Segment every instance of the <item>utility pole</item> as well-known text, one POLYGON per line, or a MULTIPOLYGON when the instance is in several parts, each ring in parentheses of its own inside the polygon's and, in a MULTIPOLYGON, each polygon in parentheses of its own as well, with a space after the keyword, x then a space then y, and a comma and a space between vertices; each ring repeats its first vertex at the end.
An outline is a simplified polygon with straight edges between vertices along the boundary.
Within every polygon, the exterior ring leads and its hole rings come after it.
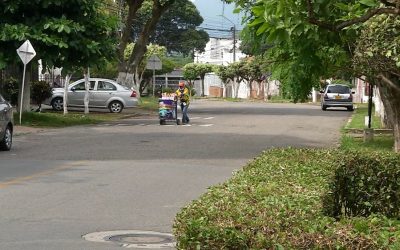
POLYGON ((228 21, 234 26, 230 28, 232 29, 231 30, 233 35, 233 62, 237 61, 236 60, 236 26, 234 22, 233 22, 228 18, 223 15, 219 15, 228 21))
POLYGON ((233 32, 233 62, 237 61, 236 60, 236 25, 234 24, 233 28, 232 26, 233 32))

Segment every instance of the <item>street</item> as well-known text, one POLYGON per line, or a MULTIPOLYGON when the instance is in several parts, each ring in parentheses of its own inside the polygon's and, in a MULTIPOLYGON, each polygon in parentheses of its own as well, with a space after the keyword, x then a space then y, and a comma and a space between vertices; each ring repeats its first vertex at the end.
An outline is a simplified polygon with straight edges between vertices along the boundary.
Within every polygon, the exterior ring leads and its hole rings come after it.
POLYGON ((340 130, 352 113, 342 110, 321 111, 319 106, 307 104, 280 104, 194 100, 189 109, 190 125, 178 126, 174 122, 160 127, 157 116, 144 116, 89 126, 82 126, 48 130, 14 137, 13 149, 9 152, 0 152, 0 249, 122 249, 117 244, 85 241, 82 236, 89 233, 118 230, 138 230, 171 233, 174 216, 184 206, 204 193, 209 186, 224 182, 237 170, 266 149, 273 147, 334 147, 339 140, 340 130))

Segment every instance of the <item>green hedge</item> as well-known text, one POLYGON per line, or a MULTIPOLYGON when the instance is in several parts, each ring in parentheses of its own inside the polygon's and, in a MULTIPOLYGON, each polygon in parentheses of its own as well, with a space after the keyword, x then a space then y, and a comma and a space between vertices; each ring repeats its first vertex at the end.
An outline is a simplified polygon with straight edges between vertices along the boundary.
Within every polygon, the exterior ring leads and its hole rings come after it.
POLYGON ((353 152, 345 154, 339 159, 335 163, 338 167, 335 172, 335 176, 331 183, 331 187, 324 202, 326 214, 334 217, 347 216, 367 216, 378 213, 382 214, 391 218, 395 218, 400 219, 400 156, 389 153, 375 153, 377 152, 364 153, 353 151, 353 152))
POLYGON ((179 249, 400 249, 400 221, 393 219, 389 219, 382 215, 371 215, 365 218, 361 217, 348 218, 344 217, 339 220, 324 214, 324 207, 323 200, 330 191, 330 181, 334 178, 337 167, 332 163, 338 161, 343 156, 343 152, 335 150, 290 149, 274 149, 264 153, 246 166, 243 170, 239 171, 228 181, 221 185, 210 188, 208 192, 180 211, 174 222, 174 231, 179 249))

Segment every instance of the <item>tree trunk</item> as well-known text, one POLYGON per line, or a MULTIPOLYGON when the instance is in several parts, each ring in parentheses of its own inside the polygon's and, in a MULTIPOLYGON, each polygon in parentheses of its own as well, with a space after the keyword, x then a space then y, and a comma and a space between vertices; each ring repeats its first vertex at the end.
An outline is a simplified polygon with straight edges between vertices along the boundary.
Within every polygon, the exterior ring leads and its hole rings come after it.
POLYGON ((378 85, 382 100, 388 119, 389 123, 392 125, 394 133, 394 141, 395 139, 394 150, 395 152, 400 153, 400 83, 398 78, 396 77, 391 78, 387 77, 387 80, 391 81, 391 84, 387 84, 384 82, 378 82, 378 85), (394 86, 399 86, 397 88, 394 86))
POLYGON ((85 88, 84 105, 84 114, 89 114, 89 98, 90 82, 89 80, 90 76, 90 72, 89 67, 84 75, 85 81, 85 88))
POLYGON ((251 100, 253 97, 253 83, 252 85, 253 81, 252 79, 249 79, 249 84, 250 98, 251 100))
POLYGON ((137 11, 140 9, 144 1, 145 0, 127 0, 126 2, 128 6, 128 14, 126 19, 124 23, 125 24, 123 28, 120 43, 118 47, 118 54, 119 64, 118 66, 119 72, 128 72, 127 64, 126 63, 124 59, 124 52, 128 43, 129 43, 132 36, 132 28, 137 11))
POLYGON ((132 73, 122 72, 120 72, 118 73, 117 82, 125 86, 129 87, 133 87, 135 85, 134 76, 132 73))
POLYGON ((204 97, 205 96, 204 92, 205 94, 204 81, 204 77, 202 77, 201 80, 201 96, 204 97))
POLYGON ((64 113, 63 113, 64 115, 68 114, 68 110, 67 106, 68 100, 68 88, 70 81, 70 80, 72 76, 71 74, 67 74, 65 78, 64 92, 63 103, 63 109, 64 113))
POLYGON ((154 0, 153 3, 152 13, 152 17, 147 21, 142 30, 136 42, 131 55, 128 62, 129 66, 129 72, 135 72, 137 68, 140 64, 147 49, 147 45, 151 34, 154 31, 159 20, 162 15, 174 2, 173 0, 168 1, 162 5, 159 0, 154 0))

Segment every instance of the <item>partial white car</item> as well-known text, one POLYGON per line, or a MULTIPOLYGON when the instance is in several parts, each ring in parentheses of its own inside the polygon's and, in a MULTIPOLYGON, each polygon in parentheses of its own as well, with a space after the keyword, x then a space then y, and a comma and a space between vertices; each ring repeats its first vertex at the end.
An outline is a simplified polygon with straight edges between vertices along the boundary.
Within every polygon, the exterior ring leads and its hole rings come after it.
POLYGON ((11 150, 12 144, 13 130, 14 126, 13 119, 13 110, 11 104, 8 102, 0 95, 0 150, 7 151, 11 150))
POLYGON ((325 111, 327 108, 332 107, 343 107, 348 109, 346 110, 352 111, 354 110, 353 101, 353 94, 354 94, 348 86, 339 84, 329 84, 325 89, 324 91, 320 91, 321 95, 321 109, 325 111))
MULTIPOLYGON (((120 113, 125 108, 129 108, 137 106, 138 102, 138 95, 136 90, 120 85, 114 80, 99 78, 90 78, 89 99, 89 108, 108 108, 113 113, 120 113)), ((85 79, 81 79, 72 83, 68 87, 68 107, 84 107, 85 85, 85 79)), ((47 99, 44 103, 48 105, 51 105, 54 110, 59 111, 63 110, 64 88, 54 88, 53 93, 51 98, 47 99)))

